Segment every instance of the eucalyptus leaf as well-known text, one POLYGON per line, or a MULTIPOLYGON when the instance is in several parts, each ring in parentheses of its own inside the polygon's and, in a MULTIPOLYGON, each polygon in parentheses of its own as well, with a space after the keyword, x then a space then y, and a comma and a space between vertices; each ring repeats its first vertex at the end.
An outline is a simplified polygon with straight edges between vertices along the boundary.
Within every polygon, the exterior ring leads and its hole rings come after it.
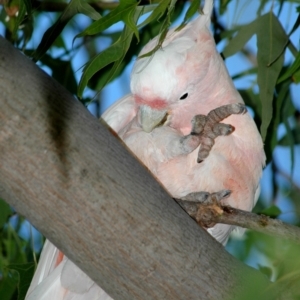
POLYGON ((80 0, 77 7, 79 13, 81 13, 88 16, 89 17, 94 20, 97 20, 101 18, 101 15, 89 4, 84 0, 80 0))
POLYGON ((249 106, 253 109, 254 113, 254 120, 258 128, 261 124, 261 102, 258 94, 254 93, 252 89, 248 89, 246 90, 239 90, 239 92, 241 95, 246 105, 249 106))
POLYGON ((68 60, 62 60, 58 58, 54 58, 49 55, 45 54, 41 59, 41 62, 51 68, 53 72, 52 73, 52 77, 54 78, 68 90, 73 94, 77 94, 77 84, 71 62, 68 60))
POLYGON ((260 214, 262 214, 268 216, 272 218, 276 218, 283 212, 275 205, 273 205, 261 211, 260 214))
POLYGON ((277 82, 277 84, 280 83, 285 80, 293 76, 296 72, 300 70, 300 53, 299 51, 295 60, 288 70, 282 75, 280 77, 277 82))
POLYGON ((68 23, 77 13, 78 15, 78 8, 81 4, 81 0, 71 0, 60 16, 54 24, 49 28, 47 30, 44 34, 42 39, 36 50, 33 54, 33 60, 36 61, 40 60, 43 55, 45 54, 68 23))
POLYGON ((229 42, 225 48, 222 53, 223 53, 224 57, 227 58, 233 55, 242 49, 244 46, 251 38, 257 31, 258 22, 258 18, 252 22, 248 24, 241 27, 237 33, 229 42))
POLYGON ((300 70, 299 70, 295 72, 292 77, 293 82, 298 83, 300 83, 300 70))
POLYGON ((91 77, 95 74, 100 70, 111 63, 119 61, 126 53, 129 47, 133 34, 133 33, 130 29, 126 28, 122 33, 119 39, 112 45, 97 55, 84 67, 83 74, 79 83, 78 90, 78 97, 81 98, 83 93, 83 91, 91 77))
POLYGON ((267 158, 267 163, 268 163, 272 160, 273 152, 273 151, 277 144, 277 130, 279 125, 282 121, 283 117, 282 110, 283 104, 289 102, 290 97, 289 88, 289 83, 285 82, 276 88, 277 92, 277 96, 273 104, 273 114, 272 119, 269 126, 268 135, 266 136, 265 143, 265 150, 267 158))
POLYGON ((146 25, 155 20, 157 23, 164 14, 168 8, 170 1, 171 0, 164 0, 166 1, 161 1, 155 8, 148 18, 140 24, 139 25, 138 27, 140 28, 146 25))
POLYGON ((282 51, 286 43, 288 38, 276 16, 272 13, 268 13, 257 19, 257 44, 258 50, 257 54, 258 68, 258 75, 257 79, 260 91, 260 96, 262 104, 262 123, 260 129, 263 140, 265 140, 268 128, 273 115, 273 99, 275 87, 278 77, 283 65, 284 57, 282 51))
POLYGON ((83 91, 91 77, 96 73, 102 68, 115 61, 116 61, 122 57, 122 40, 118 40, 117 42, 108 48, 97 55, 87 63, 83 70, 83 74, 80 80, 78 88, 78 97, 81 98, 83 93, 83 91))
POLYGON ((192 0, 191 4, 188 9, 185 15, 183 23, 181 25, 185 24, 199 9, 200 7, 201 0, 192 0))
POLYGON ((100 33, 114 24, 122 20, 135 34, 138 39, 139 36, 138 29, 133 19, 134 13, 139 2, 135 0, 121 0, 119 5, 105 16, 100 19, 96 21, 84 30, 84 31, 77 35, 77 37, 82 37, 88 35, 95 35, 100 33))

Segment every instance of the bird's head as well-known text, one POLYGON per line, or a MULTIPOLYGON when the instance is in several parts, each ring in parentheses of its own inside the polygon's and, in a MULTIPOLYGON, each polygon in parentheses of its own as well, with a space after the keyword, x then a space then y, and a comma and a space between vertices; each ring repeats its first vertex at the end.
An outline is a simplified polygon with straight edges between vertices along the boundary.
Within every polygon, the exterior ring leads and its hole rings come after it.
MULTIPOLYGON (((207 57, 210 50, 207 46, 207 41, 211 41, 210 34, 205 24, 200 29, 196 20, 180 31, 171 31, 168 35, 161 48, 156 51, 152 56, 138 58, 133 68, 131 76, 131 91, 134 96, 138 110, 138 117, 144 131, 150 132, 156 127, 166 122, 172 127, 172 117, 176 110, 177 120, 180 113, 184 114, 187 109, 191 110, 191 101, 196 101, 202 96, 197 94, 197 86, 206 74, 208 68, 209 60, 207 57)), ((143 54, 153 49, 157 40, 157 38, 145 46, 141 53, 143 54)), ((212 44, 213 49, 215 44, 212 44)))

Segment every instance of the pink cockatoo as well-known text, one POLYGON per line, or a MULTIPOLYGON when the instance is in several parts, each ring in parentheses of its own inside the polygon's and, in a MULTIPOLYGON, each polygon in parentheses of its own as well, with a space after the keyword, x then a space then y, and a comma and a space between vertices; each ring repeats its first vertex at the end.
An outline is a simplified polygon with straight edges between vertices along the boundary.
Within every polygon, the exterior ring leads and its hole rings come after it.
MULTIPOLYGON (((104 113, 103 118, 108 124, 121 138, 142 163, 148 168, 173 198, 186 199, 197 194, 204 195, 217 193, 225 204, 244 210, 251 211, 256 202, 259 194, 259 181, 265 160, 262 140, 250 115, 245 110, 242 99, 234 86, 221 57, 217 52, 215 43, 209 29, 212 0, 206 0, 202 15, 179 31, 170 30, 161 48, 151 56, 137 59, 131 75, 131 93, 118 101, 104 113), (228 124, 218 122, 225 118, 228 124)), ((112 299, 52 244, 46 241, 37 270, 27 294, 26 300, 95 299, 112 299)), ((223 224, 217 224, 207 231, 220 242, 225 244, 234 227, 223 224)), ((141 56, 153 49, 157 44, 159 38, 155 38, 142 49, 141 56)))

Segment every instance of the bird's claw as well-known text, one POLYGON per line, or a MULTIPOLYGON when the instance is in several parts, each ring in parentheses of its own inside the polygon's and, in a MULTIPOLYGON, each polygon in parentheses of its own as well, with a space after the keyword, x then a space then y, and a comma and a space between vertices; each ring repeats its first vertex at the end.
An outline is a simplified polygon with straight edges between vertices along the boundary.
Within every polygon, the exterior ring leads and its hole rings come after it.
POLYGON ((203 115, 196 115, 192 120, 192 128, 191 135, 198 135, 200 139, 200 148, 198 154, 197 162, 200 163, 208 156, 210 151, 213 147, 215 138, 222 135, 225 136, 230 134, 234 131, 234 127, 229 124, 219 123, 219 122, 233 114, 246 114, 247 110, 245 105, 241 103, 232 104, 221 106, 209 112, 207 116, 203 115))
POLYGON ((201 203, 208 204, 215 204, 217 200, 217 202, 218 202, 230 196, 231 192, 231 190, 220 190, 222 191, 212 193, 206 192, 203 191, 190 193, 180 199, 182 202, 189 202, 197 204, 201 203))
POLYGON ((210 215, 215 213, 217 214, 223 211, 221 207, 224 203, 223 203, 226 198, 230 196, 231 192, 230 190, 223 190, 214 193, 202 192, 197 192, 191 193, 185 196, 180 199, 175 199, 179 204, 191 217, 197 221, 197 223, 206 228, 214 226, 216 224, 210 222, 210 215))

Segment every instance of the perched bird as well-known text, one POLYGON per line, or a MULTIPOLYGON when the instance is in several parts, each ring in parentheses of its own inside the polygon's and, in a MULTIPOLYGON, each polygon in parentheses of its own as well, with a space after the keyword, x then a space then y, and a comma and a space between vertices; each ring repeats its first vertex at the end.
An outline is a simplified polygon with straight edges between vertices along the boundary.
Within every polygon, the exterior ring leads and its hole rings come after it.
MULTIPOLYGON (((203 10, 203 14, 179 31, 170 30, 161 48, 152 55, 137 59, 131 74, 131 93, 118 101, 104 113, 103 118, 108 124, 121 138, 142 163, 148 168, 174 198, 201 201, 211 194, 215 192, 224 203, 240 209, 250 211, 256 203, 259 193, 259 181, 265 161, 262 140, 251 116, 247 113, 241 97, 235 88, 222 59, 216 50, 215 43, 209 29, 213 0, 206 0, 203 10), (220 122, 224 117, 227 124, 220 122)), ((38 267, 26 297, 27 300, 59 299, 112 299, 53 245, 48 240, 44 247, 38 267)), ((207 231, 220 242, 225 244, 233 227, 225 224, 217 224, 207 231)), ((158 37, 146 44, 140 55, 147 53, 157 45, 158 37)))

